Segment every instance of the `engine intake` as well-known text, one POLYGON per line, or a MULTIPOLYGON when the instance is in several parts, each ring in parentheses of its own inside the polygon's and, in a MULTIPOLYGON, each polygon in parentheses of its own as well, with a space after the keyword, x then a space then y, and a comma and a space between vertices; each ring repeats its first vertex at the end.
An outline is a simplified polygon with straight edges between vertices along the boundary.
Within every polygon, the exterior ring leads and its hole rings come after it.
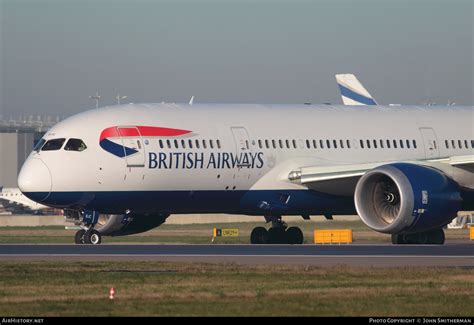
POLYGON ((453 180, 440 171, 434 168, 407 163, 396 163, 378 167, 368 172, 358 181, 355 192, 355 206, 360 217, 367 226, 377 231, 392 234, 424 231, 444 226, 452 220, 460 209, 462 200, 458 186, 453 180))

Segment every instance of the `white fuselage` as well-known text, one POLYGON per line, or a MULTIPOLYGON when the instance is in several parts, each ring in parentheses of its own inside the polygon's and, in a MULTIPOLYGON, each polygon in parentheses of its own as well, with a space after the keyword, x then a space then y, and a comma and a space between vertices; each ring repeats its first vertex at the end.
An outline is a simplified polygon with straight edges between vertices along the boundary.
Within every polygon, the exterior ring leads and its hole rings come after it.
MULTIPOLYGON (((206 212, 210 211, 239 212, 237 204, 230 210, 204 208, 216 204, 211 195, 199 196, 201 192, 219 193, 215 200, 240 200, 249 191, 309 191, 306 186, 289 180, 288 175, 292 170, 308 166, 328 166, 384 162, 433 160, 446 157, 470 155, 474 152, 474 116, 472 107, 435 107, 431 106, 389 107, 384 106, 358 107, 319 105, 299 105, 155 104, 130 104, 88 111, 62 121, 45 134, 44 140, 64 138, 66 143, 70 138, 81 139, 88 148, 82 151, 60 150, 32 152, 21 172, 19 179, 20 188, 26 193, 41 193, 38 197, 43 204, 61 207, 70 206, 79 208, 97 203, 98 210, 108 206, 135 209, 139 206, 152 206, 155 199, 150 193, 166 193, 164 197, 156 198, 156 205, 165 204, 167 212, 206 212), (144 201, 121 205, 103 193, 141 193, 144 201), (118 146, 133 149, 134 153, 121 157, 106 149, 118 146), (162 128, 187 131, 182 134, 168 135, 145 128, 162 128), (75 192, 75 199, 62 199, 75 192), (175 197, 169 193, 187 193, 175 197), (40 163, 42 172, 36 169, 40 163), (181 209, 186 204, 190 209, 181 209)), ((474 181, 470 172, 467 179, 463 173, 462 186, 474 189, 474 181)), ((309 212, 325 212, 317 209, 304 208, 309 212)), ((251 206, 242 212, 253 213, 251 206)))

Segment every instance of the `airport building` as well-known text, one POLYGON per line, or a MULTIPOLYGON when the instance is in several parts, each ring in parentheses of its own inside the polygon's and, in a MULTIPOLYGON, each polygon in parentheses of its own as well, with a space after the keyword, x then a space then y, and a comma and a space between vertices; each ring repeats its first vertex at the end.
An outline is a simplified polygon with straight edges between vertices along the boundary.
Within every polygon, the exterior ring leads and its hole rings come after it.
POLYGON ((0 187, 17 187, 17 177, 22 165, 28 156, 37 141, 41 138, 45 131, 51 127, 57 121, 43 121, 38 119, 34 121, 30 120, 0 120, 0 187))

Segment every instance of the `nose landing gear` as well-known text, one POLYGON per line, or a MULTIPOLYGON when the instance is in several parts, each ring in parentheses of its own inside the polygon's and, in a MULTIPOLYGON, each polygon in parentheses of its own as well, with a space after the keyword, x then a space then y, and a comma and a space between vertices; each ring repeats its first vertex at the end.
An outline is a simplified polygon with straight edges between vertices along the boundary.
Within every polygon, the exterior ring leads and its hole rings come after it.
POLYGON ((270 216, 272 217, 265 217, 268 222, 272 221, 272 227, 268 231, 263 227, 257 227, 253 229, 251 233, 250 240, 251 244, 303 244, 304 240, 303 234, 300 228, 296 227, 292 227, 288 228, 288 226, 283 220, 282 222, 281 216, 276 217, 270 216))
POLYGON ((101 233, 96 230, 91 228, 87 230, 82 229, 76 232, 75 237, 75 243, 78 244, 91 244, 96 245, 101 243, 101 233))
POLYGON ((97 223, 99 215, 98 211, 93 211, 85 210, 83 213, 83 219, 81 229, 76 232, 75 237, 75 244, 90 244, 97 245, 101 243, 101 236, 100 232, 94 229, 94 227, 97 223))

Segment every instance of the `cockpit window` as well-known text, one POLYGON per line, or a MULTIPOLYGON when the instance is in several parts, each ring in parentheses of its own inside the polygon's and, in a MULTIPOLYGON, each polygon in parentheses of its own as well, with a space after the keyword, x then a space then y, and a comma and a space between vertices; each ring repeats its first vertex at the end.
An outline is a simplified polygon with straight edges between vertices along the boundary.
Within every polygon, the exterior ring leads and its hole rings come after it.
POLYGON ((65 141, 64 137, 59 139, 56 139, 48 140, 41 149, 41 151, 52 151, 61 149, 62 146, 65 141))
POLYGON ((72 138, 68 140, 64 148, 64 150, 71 151, 84 151, 87 147, 84 142, 80 139, 76 139, 72 138))
POLYGON ((33 149, 33 151, 35 151, 39 152, 43 145, 45 144, 46 140, 45 141, 42 137, 36 144, 33 149))

